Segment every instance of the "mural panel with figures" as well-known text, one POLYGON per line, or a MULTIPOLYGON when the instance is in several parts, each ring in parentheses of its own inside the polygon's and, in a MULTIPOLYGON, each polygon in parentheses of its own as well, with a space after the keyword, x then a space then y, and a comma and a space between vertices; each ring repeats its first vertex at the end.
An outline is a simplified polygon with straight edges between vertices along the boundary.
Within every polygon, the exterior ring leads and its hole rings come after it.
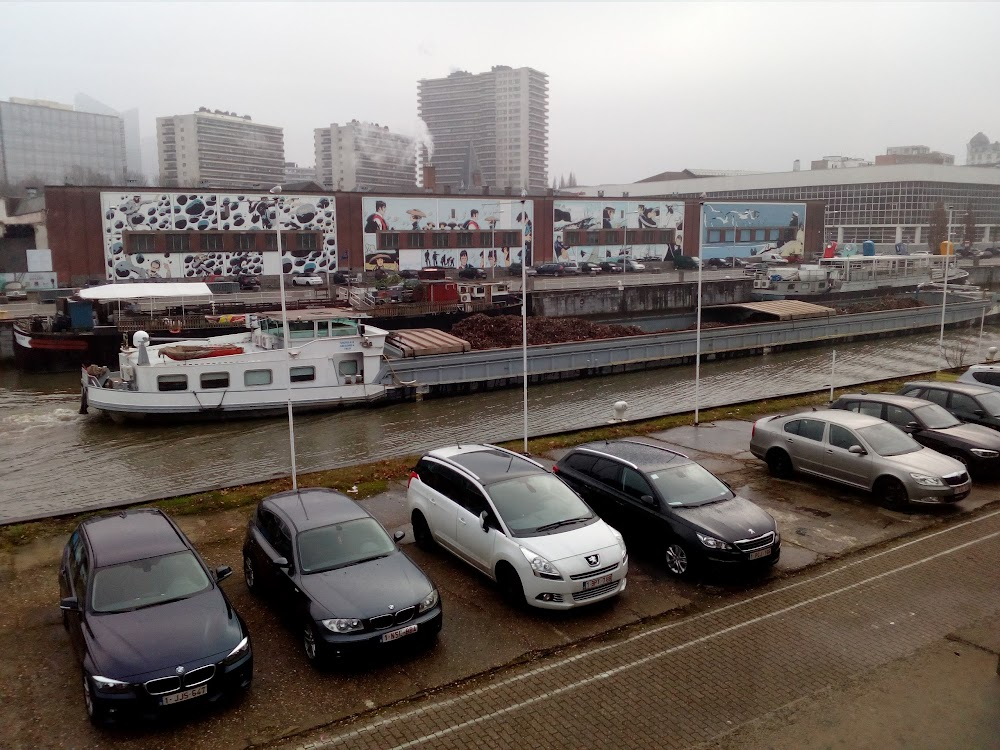
POLYGON ((269 194, 137 192, 101 192, 105 245, 106 277, 111 280, 172 278, 191 279, 267 274, 334 271, 337 267, 336 220, 333 196, 284 195, 278 198, 276 210, 274 197, 269 194), (137 251, 128 245, 128 237, 172 232, 188 236, 178 238, 174 244, 150 242, 148 251, 137 251), (280 261, 276 250, 269 252, 255 238, 252 233, 275 232, 276 220, 283 231, 291 233, 283 243, 280 261), (249 239, 242 248, 225 237, 229 233, 244 233, 249 239), (309 241, 296 242, 295 232, 310 234, 309 241))
POLYGON ((508 266, 525 258, 530 266, 533 229, 533 201, 482 196, 477 198, 367 197, 362 200, 365 270, 418 270, 425 267, 462 268, 468 266, 485 269, 508 266))
POLYGON ((801 257, 804 253, 806 207, 805 203, 707 203, 703 205, 701 255, 705 260, 730 257, 748 257, 771 251, 778 251, 784 257, 801 257))
POLYGON ((662 260, 667 254, 680 253, 683 240, 684 202, 648 201, 620 201, 600 199, 595 201, 555 201, 553 205, 553 256, 555 261, 600 262, 621 256, 662 260))

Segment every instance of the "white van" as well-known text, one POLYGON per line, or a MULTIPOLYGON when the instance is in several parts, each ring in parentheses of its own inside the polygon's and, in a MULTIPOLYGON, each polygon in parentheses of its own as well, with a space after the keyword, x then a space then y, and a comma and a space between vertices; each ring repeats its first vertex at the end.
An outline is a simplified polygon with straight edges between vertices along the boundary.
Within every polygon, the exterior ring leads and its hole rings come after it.
POLYGON ((979 385, 992 388, 996 390, 1000 391, 1000 364, 977 364, 972 366, 958 378, 958 382, 979 385))

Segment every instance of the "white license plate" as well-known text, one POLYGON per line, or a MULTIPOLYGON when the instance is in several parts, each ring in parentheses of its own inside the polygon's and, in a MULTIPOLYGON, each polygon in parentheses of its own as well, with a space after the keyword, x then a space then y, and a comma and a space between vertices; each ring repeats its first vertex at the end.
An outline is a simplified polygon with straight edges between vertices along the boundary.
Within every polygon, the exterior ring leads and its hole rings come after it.
POLYGON ((388 642, 396 640, 407 635, 413 634, 418 631, 418 625, 414 624, 386 633, 381 636, 381 642, 388 642))
POLYGON ((192 699, 207 694, 208 690, 208 685, 206 684, 190 689, 161 697, 161 705, 168 705, 177 703, 192 699))
POLYGON ((771 547, 759 550, 750 553, 749 558, 751 560, 759 559, 770 556, 772 552, 772 548, 771 547))
POLYGON ((603 576, 585 581, 584 581, 582 589, 584 591, 610 583, 613 577, 611 573, 603 576))

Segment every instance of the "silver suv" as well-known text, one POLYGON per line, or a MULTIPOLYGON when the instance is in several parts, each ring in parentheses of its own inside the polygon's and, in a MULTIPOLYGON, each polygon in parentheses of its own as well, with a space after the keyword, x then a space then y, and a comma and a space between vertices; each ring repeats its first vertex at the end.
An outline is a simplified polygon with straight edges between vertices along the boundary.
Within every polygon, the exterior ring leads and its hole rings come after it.
POLYGON ((753 426, 750 445, 752 454, 766 462, 771 473, 779 477, 787 477, 796 471, 821 477, 871 491, 890 508, 899 509, 910 503, 938 504, 955 502, 966 497, 971 491, 971 481, 964 465, 960 462, 921 445, 895 426, 875 417, 841 410, 820 410, 793 415, 781 415, 760 419, 753 426))

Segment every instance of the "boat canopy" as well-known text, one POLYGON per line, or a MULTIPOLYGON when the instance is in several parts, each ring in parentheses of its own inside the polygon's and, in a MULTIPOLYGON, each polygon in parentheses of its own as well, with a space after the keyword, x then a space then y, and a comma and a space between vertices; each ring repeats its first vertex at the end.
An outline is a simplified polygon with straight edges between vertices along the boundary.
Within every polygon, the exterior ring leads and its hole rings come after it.
POLYGON ((81 299, 104 301, 174 297, 203 297, 212 296, 212 291, 205 282, 166 282, 164 283, 134 283, 112 284, 92 287, 81 289, 78 294, 81 299))

